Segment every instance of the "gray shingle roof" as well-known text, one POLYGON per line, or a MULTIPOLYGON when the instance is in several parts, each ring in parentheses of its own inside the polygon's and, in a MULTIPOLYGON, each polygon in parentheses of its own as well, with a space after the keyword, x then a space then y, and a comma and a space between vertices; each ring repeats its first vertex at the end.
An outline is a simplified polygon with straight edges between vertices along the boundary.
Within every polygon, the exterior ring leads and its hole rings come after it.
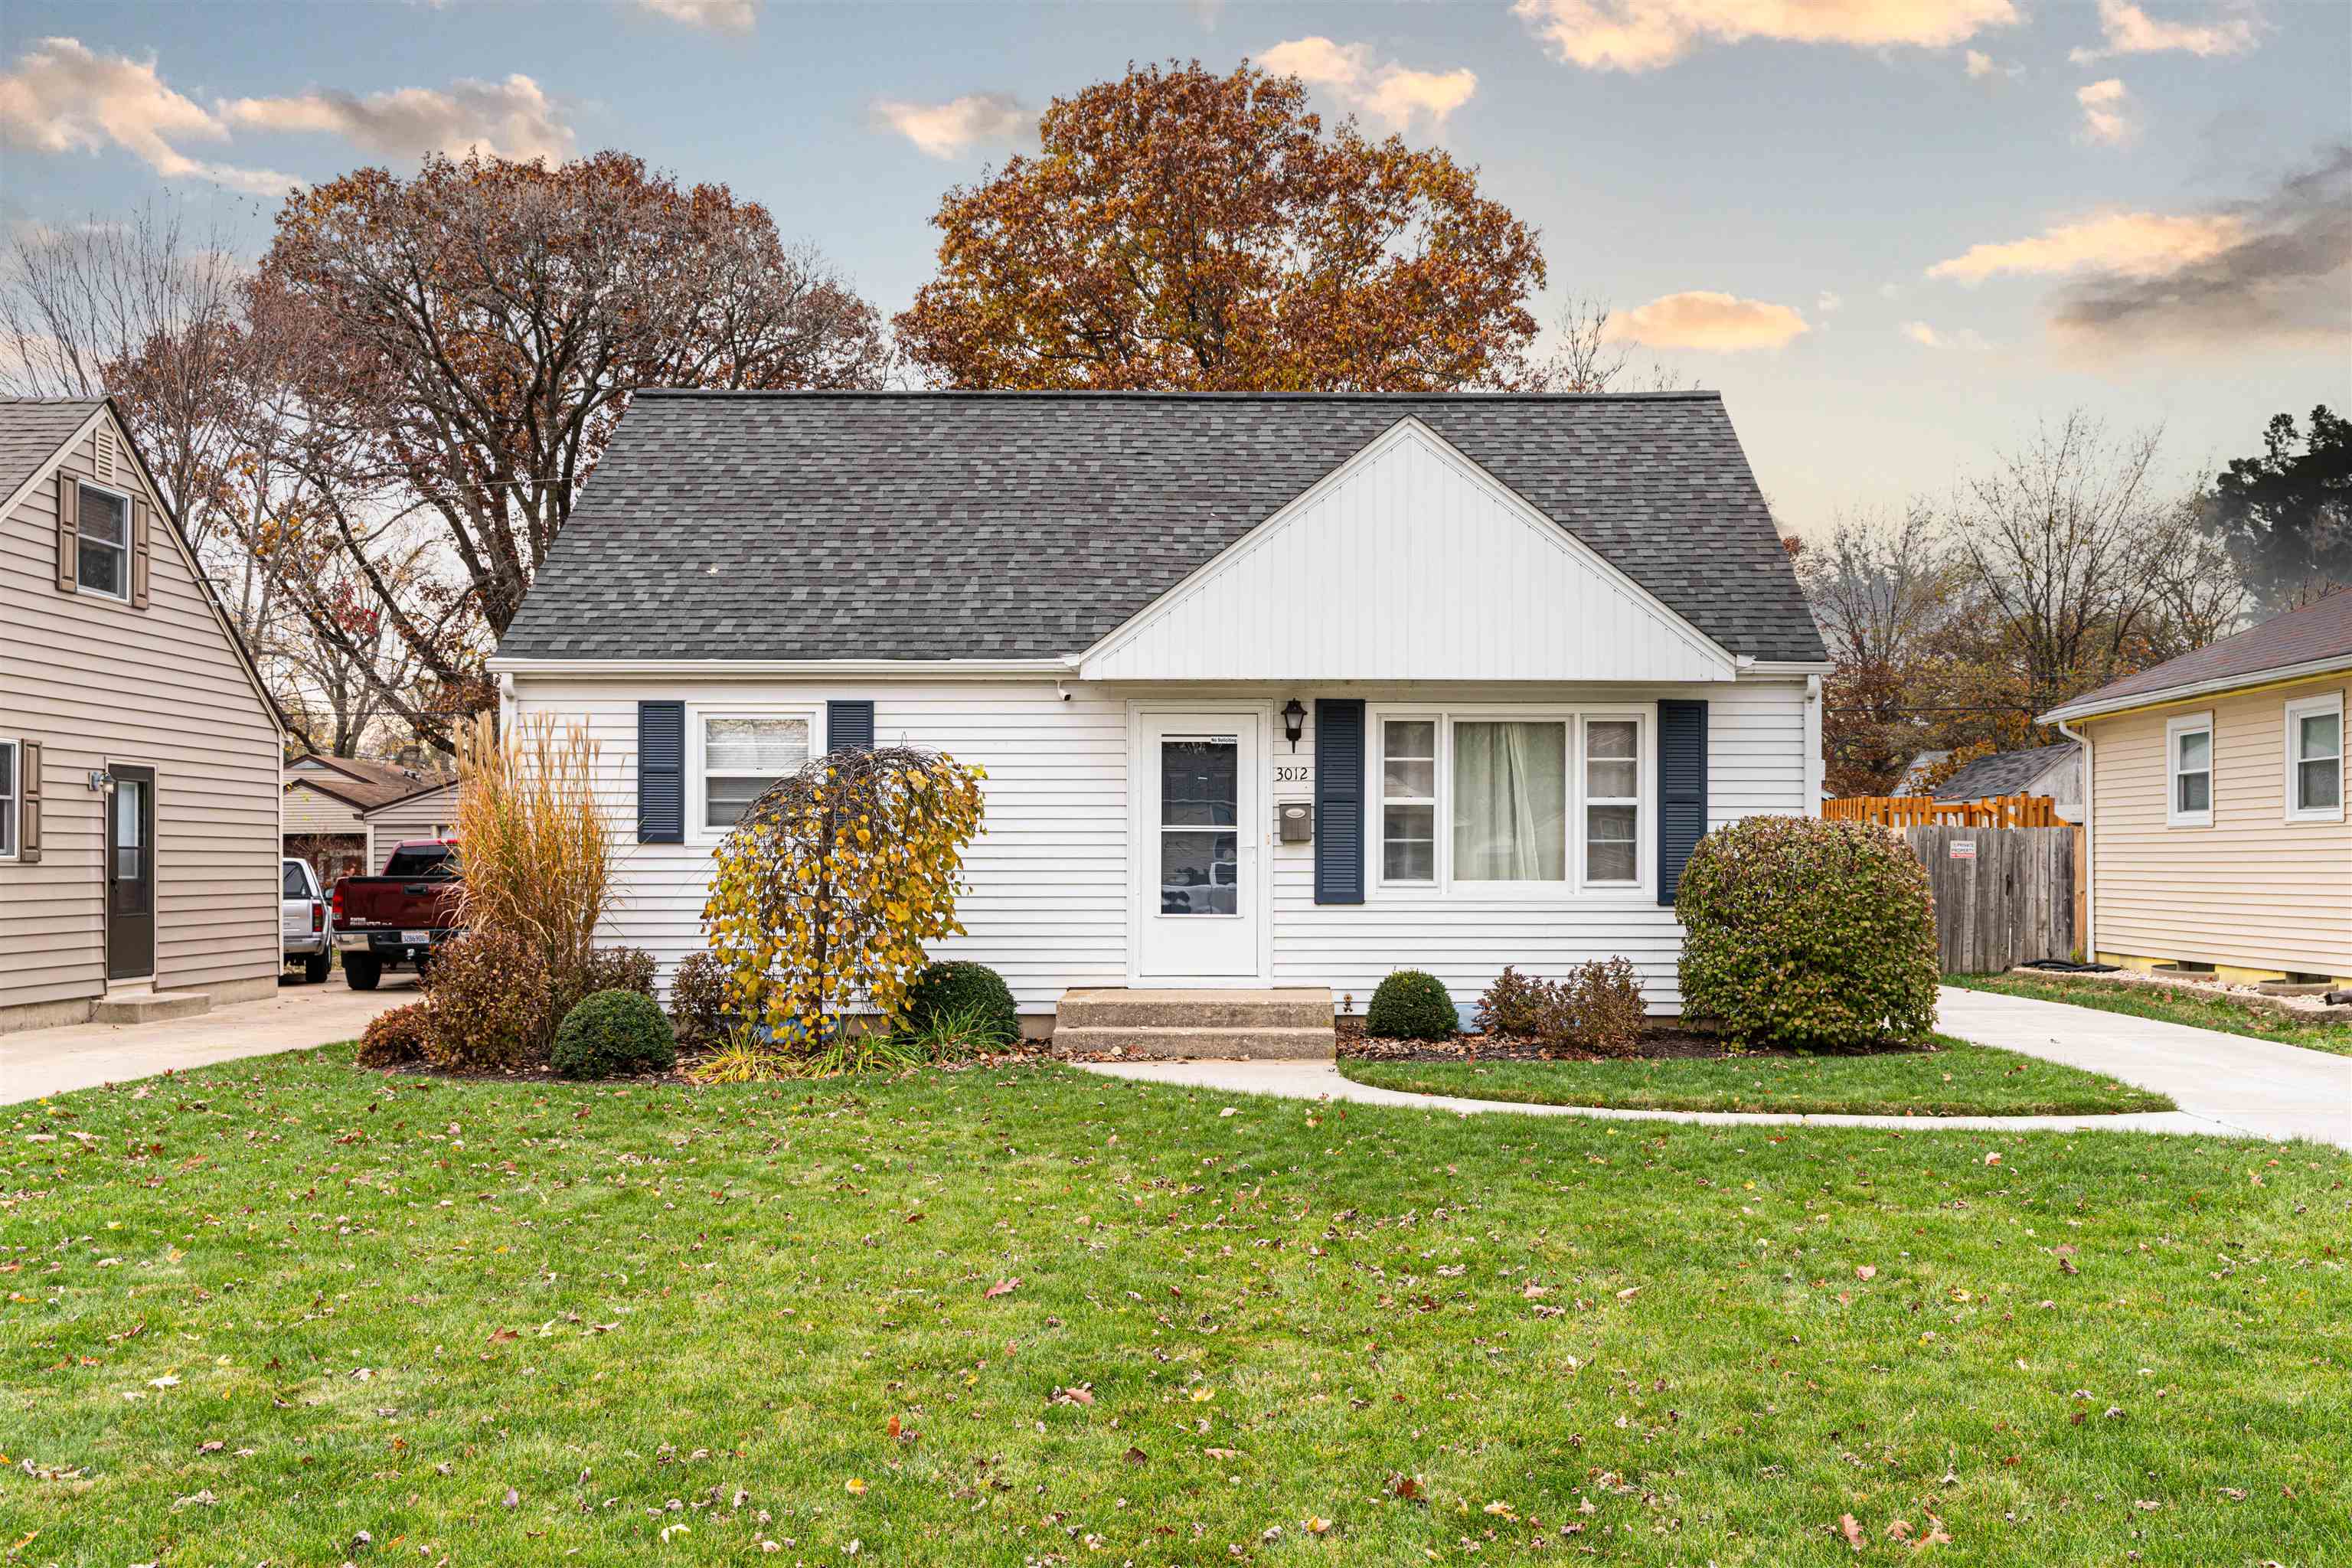
POLYGON ((2018 794, 2050 770, 2072 759, 2081 749, 2072 741, 2044 746, 1983 756, 1957 770, 1932 792, 1932 798, 1942 800, 1976 800, 2018 794))
POLYGON ((4 500, 40 468, 101 405, 98 399, 0 399, 0 500, 4 500))
POLYGON ((2070 700, 2045 717, 2065 717, 2120 704, 2126 700, 2187 687, 2242 678, 2250 681, 2269 671, 2334 658, 2352 657, 2352 590, 2343 590, 2070 700))
POLYGON ((1728 649, 1765 659, 1821 660, 1823 647, 1721 401, 1715 394, 1601 396, 1297 395, 656 393, 637 397, 499 650, 503 658, 1020 658, 1079 653, 1408 415, 1417 417, 1728 649))

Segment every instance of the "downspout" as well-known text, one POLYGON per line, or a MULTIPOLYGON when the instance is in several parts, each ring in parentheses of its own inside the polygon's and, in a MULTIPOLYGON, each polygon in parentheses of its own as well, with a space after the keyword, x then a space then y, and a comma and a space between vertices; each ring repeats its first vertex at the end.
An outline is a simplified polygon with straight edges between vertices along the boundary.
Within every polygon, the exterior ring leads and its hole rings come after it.
POLYGON ((2088 734, 2074 730, 2063 720, 2054 725, 2058 731, 2077 742, 2082 749, 2083 805, 2084 812, 2082 864, 2075 869, 2084 885, 2084 931, 2081 934, 2085 963, 2099 963, 2095 940, 2095 912, 2096 887, 2091 871, 2095 855, 2095 748, 2088 734))
POLYGON ((516 702, 516 680, 512 671, 501 672, 498 679, 499 704, 499 731, 501 737, 512 734, 516 702))

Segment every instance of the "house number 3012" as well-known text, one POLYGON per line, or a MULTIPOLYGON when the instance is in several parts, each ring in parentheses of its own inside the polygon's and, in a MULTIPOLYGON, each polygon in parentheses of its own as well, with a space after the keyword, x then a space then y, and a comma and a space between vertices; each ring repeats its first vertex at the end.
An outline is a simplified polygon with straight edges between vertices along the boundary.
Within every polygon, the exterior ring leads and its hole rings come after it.
POLYGON ((1274 781, 1277 785, 1287 784, 1304 784, 1312 783, 1312 764, 1281 764, 1276 766, 1274 772, 1274 781))

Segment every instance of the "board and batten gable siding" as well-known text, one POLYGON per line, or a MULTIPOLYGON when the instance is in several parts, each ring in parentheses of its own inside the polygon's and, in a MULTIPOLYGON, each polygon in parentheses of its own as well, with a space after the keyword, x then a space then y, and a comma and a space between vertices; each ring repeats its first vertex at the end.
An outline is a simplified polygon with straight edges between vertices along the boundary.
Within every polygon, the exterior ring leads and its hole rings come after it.
POLYGON ((1638 681, 1647 683, 1729 680, 1732 657, 1416 421, 1405 420, 1264 523, 1083 659, 1080 673, 1088 680, 1638 681))
MULTIPOLYGON (((110 488, 145 497, 152 514, 148 608, 57 590, 57 482, 46 477, 0 522, 0 735, 44 742, 43 856, 37 863, 0 862, 0 1019, 10 1011, 94 998, 105 992, 102 835, 104 795, 87 788, 88 773, 115 762, 155 768, 156 984, 162 989, 205 989, 220 1000, 271 994, 279 967, 278 898, 280 742, 277 726, 119 435, 110 488)), ((99 483, 93 438, 86 433, 61 459, 67 469, 99 483)))
POLYGON ((2217 696, 2121 716, 2076 721, 2093 741, 2092 897, 2095 947, 2102 953, 2352 977, 2352 822, 2286 822, 2285 705, 2294 699, 2341 693, 2352 715, 2352 681, 2340 675, 2252 692, 2217 696), (2214 724, 2211 826, 2168 826, 2167 725, 2176 718, 2210 710, 2214 724))
MULTIPOLYGON (((934 681, 848 679, 824 686, 745 679, 709 681, 518 674, 514 716, 584 721, 600 746, 600 789, 618 847, 621 897, 604 940, 649 949, 667 973, 702 942, 699 921, 712 846, 636 843, 636 702, 662 699, 730 709, 777 706, 822 710, 828 698, 874 700, 876 741, 934 748, 986 769, 984 830, 965 856, 970 891, 958 910, 969 934, 937 946, 937 957, 977 960, 1003 972, 1024 1014, 1050 1014, 1065 988, 1129 984, 1130 918, 1129 702, 1254 703, 1276 710, 1289 696, 1347 695, 1373 702, 1444 700, 1436 688, 1406 685, 1318 690, 1314 686, 1111 687, 1069 682, 1066 702, 1050 681, 934 681)), ((1650 895, 1581 900, 1489 898, 1315 906, 1312 843, 1270 847, 1273 984, 1327 984, 1364 1003, 1377 982, 1394 967, 1427 967, 1468 1001, 1507 963, 1549 974, 1591 958, 1622 953, 1635 961, 1654 1007, 1675 1006, 1679 927, 1650 895)), ((1462 702, 1625 703, 1703 695, 1709 702, 1710 824, 1754 814, 1807 811, 1805 684, 1801 678, 1683 686, 1451 689, 1462 702)), ((1276 721, 1265 763, 1314 761, 1311 720, 1294 757, 1276 721)))

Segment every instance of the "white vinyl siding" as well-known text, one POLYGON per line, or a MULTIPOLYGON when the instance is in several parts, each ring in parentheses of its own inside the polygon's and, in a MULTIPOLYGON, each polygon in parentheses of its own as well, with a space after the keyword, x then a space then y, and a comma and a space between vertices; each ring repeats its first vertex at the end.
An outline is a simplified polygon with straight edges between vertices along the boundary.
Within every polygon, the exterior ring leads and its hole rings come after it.
MULTIPOLYGON (((57 590, 57 481, 45 477, 0 521, 0 735, 44 743, 43 855, 37 863, 11 862, 0 873, 0 1028, 9 1011, 95 998, 106 989, 102 795, 85 786, 89 775, 115 763, 155 769, 156 983, 162 989, 206 990, 217 998, 271 994, 278 971, 280 733, 159 509, 152 520, 150 607, 142 612, 95 595, 57 590)), ((63 468, 81 477, 94 473, 94 444, 86 433, 63 456, 63 468)), ((143 482, 126 448, 115 464, 117 488, 136 491, 143 482)))
MULTIPOLYGON (((1048 1014, 1066 987, 1130 984, 1130 701, 1315 701, 1313 685, 1250 688, 1113 687, 1070 681, 1065 702, 1051 681, 843 680, 827 684, 517 676, 516 714, 584 719, 599 746, 603 792, 619 847, 621 900, 604 939, 651 949, 667 974, 702 942, 699 921, 713 846, 635 843, 635 703, 681 696, 694 711, 819 710, 828 698, 872 699, 877 731, 985 767, 986 823, 964 858, 970 890, 959 906, 969 934, 937 945, 937 957, 975 959, 1003 972, 1024 1014, 1048 1014)), ((1675 1006, 1680 931, 1670 910, 1639 889, 1592 890, 1572 899, 1513 890, 1375 898, 1362 906, 1317 906, 1313 900, 1313 843, 1274 843, 1270 814, 1259 813, 1271 891, 1273 984, 1330 986, 1361 1009, 1377 982, 1396 967, 1429 968, 1466 1003, 1507 963, 1549 976, 1585 960, 1622 953, 1635 962, 1654 1008, 1675 1006)), ((1528 704, 1561 711, 1648 711, 1658 696, 1701 696, 1710 700, 1710 819, 1715 826, 1757 812, 1807 812, 1803 680, 1761 679, 1694 687, 1534 688, 1528 704)), ((1379 708, 1430 701, 1429 688, 1400 686, 1352 691, 1379 708)), ((1296 751, 1282 743, 1266 765, 1312 766, 1312 723, 1296 751)))

